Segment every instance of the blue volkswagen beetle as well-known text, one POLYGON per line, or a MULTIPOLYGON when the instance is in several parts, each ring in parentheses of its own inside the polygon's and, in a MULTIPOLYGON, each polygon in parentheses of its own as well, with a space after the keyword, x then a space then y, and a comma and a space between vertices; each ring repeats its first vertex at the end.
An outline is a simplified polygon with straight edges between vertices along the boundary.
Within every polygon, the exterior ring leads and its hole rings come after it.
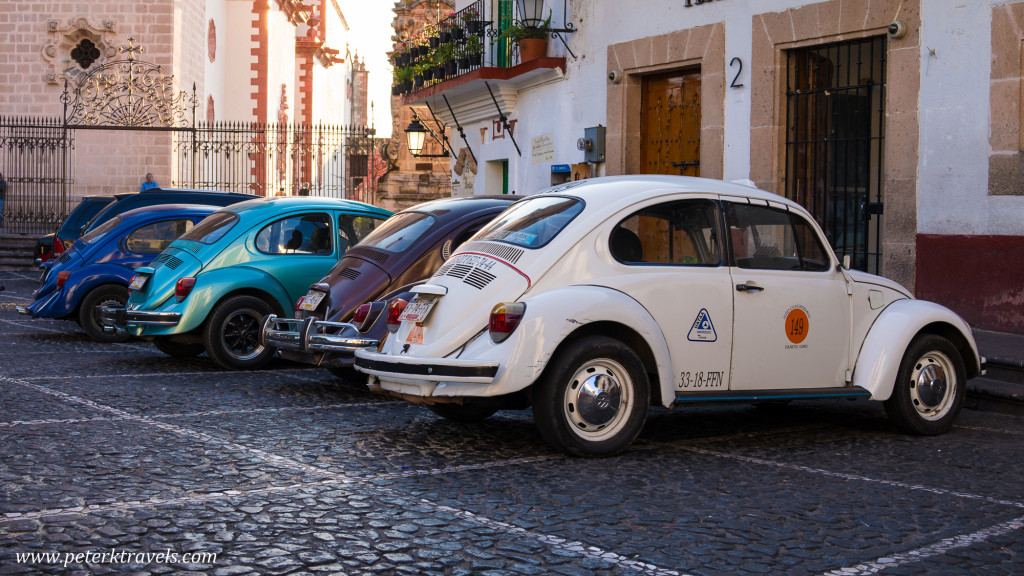
POLYGON ((33 296, 35 302, 17 308, 20 313, 41 318, 59 318, 76 320, 91 338, 104 342, 122 341, 127 336, 106 333, 98 320, 99 308, 106 305, 124 304, 128 298, 128 285, 137 268, 147 265, 177 237, 192 229, 198 222, 216 210, 217 206, 183 205, 179 204, 142 208, 126 212, 109 220, 83 236, 56 261, 33 296))
POLYGON ((326 198, 282 197, 246 201, 223 208, 173 243, 147 267, 140 268, 130 286, 132 290, 127 305, 106 306, 100 316, 110 331, 150 339, 163 352, 176 357, 194 356, 205 350, 214 361, 230 369, 255 369, 268 362, 276 349, 259 344, 259 331, 266 316, 293 310, 293 303, 306 293, 309 285, 320 278, 355 244, 392 213, 360 202, 326 198))

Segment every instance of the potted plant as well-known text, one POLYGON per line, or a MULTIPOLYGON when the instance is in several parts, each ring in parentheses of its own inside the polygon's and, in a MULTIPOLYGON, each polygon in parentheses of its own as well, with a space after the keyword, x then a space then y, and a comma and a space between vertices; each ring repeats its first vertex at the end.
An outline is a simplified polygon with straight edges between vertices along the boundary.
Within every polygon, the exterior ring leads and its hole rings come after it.
POLYGON ((450 43, 446 43, 441 45, 434 54, 434 62, 438 69, 434 75, 443 80, 443 76, 449 76, 457 74, 457 65, 454 59, 454 45, 450 43))
POLYGON ((505 38, 518 43, 521 63, 537 58, 543 57, 546 53, 547 38, 549 37, 551 25, 551 13, 549 10, 549 16, 536 27, 527 26, 522 21, 518 21, 509 26, 500 34, 499 38, 505 38))
POLYGON ((488 22, 481 20, 475 6, 471 6, 464 10, 461 17, 467 32, 471 35, 478 35, 483 33, 488 22))
POLYGON ((440 44, 440 31, 437 23, 428 21, 424 26, 423 33, 427 40, 428 44, 431 49, 436 49, 440 44))
POLYGON ((478 66, 482 65, 484 45, 479 35, 470 35, 467 39, 464 50, 469 62, 469 66, 478 66))
POLYGON ((394 96, 411 90, 413 78, 413 69, 410 67, 401 67, 395 66, 393 73, 393 79, 394 83, 392 92, 394 96), (394 88, 398 87, 398 94, 395 94, 394 88))

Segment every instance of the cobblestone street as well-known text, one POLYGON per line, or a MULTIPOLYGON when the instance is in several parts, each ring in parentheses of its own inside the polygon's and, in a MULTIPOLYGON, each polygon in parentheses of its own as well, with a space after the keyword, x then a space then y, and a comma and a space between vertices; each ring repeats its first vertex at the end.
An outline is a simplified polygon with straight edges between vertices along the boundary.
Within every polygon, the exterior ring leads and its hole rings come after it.
POLYGON ((224 372, 204 355, 189 362, 166 357, 145 341, 105 346, 91 341, 72 321, 32 320, 15 312, 37 286, 33 276, 0 272, 0 373, 0 574, 315 574, 657 575, 768 574, 1024 574, 1024 418, 966 409, 951 434, 916 438, 895 431, 879 403, 842 401, 802 402, 770 409, 741 405, 675 411, 653 410, 638 441, 621 457, 589 461, 565 457, 542 443, 529 411, 501 412, 480 424, 462 425, 443 420, 423 408, 372 396, 357 377, 345 382, 322 370, 276 360, 265 371, 224 372), (75 554, 96 553, 91 562, 75 559, 75 554), (147 563, 141 553, 168 554, 147 563))

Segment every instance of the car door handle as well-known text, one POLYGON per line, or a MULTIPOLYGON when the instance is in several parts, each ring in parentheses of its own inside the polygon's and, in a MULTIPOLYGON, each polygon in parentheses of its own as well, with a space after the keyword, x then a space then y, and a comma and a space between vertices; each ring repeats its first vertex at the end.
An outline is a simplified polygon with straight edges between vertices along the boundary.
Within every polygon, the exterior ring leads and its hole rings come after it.
POLYGON ((749 292, 754 293, 765 290, 764 288, 755 284, 751 283, 746 283, 742 284, 736 284, 736 290, 742 292, 749 292))

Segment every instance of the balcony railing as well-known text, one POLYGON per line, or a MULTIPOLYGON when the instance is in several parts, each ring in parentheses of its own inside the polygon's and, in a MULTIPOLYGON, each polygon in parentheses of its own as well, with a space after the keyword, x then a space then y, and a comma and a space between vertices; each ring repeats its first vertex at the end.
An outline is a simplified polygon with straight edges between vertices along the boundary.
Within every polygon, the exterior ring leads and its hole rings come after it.
POLYGON ((509 0, 492 0, 488 7, 483 0, 478 0, 465 8, 442 19, 434 25, 428 23, 422 31, 396 46, 392 56, 394 67, 393 95, 407 94, 462 76, 482 67, 511 68, 520 64, 519 45, 512 39, 512 33, 521 21, 516 2, 509 0))

